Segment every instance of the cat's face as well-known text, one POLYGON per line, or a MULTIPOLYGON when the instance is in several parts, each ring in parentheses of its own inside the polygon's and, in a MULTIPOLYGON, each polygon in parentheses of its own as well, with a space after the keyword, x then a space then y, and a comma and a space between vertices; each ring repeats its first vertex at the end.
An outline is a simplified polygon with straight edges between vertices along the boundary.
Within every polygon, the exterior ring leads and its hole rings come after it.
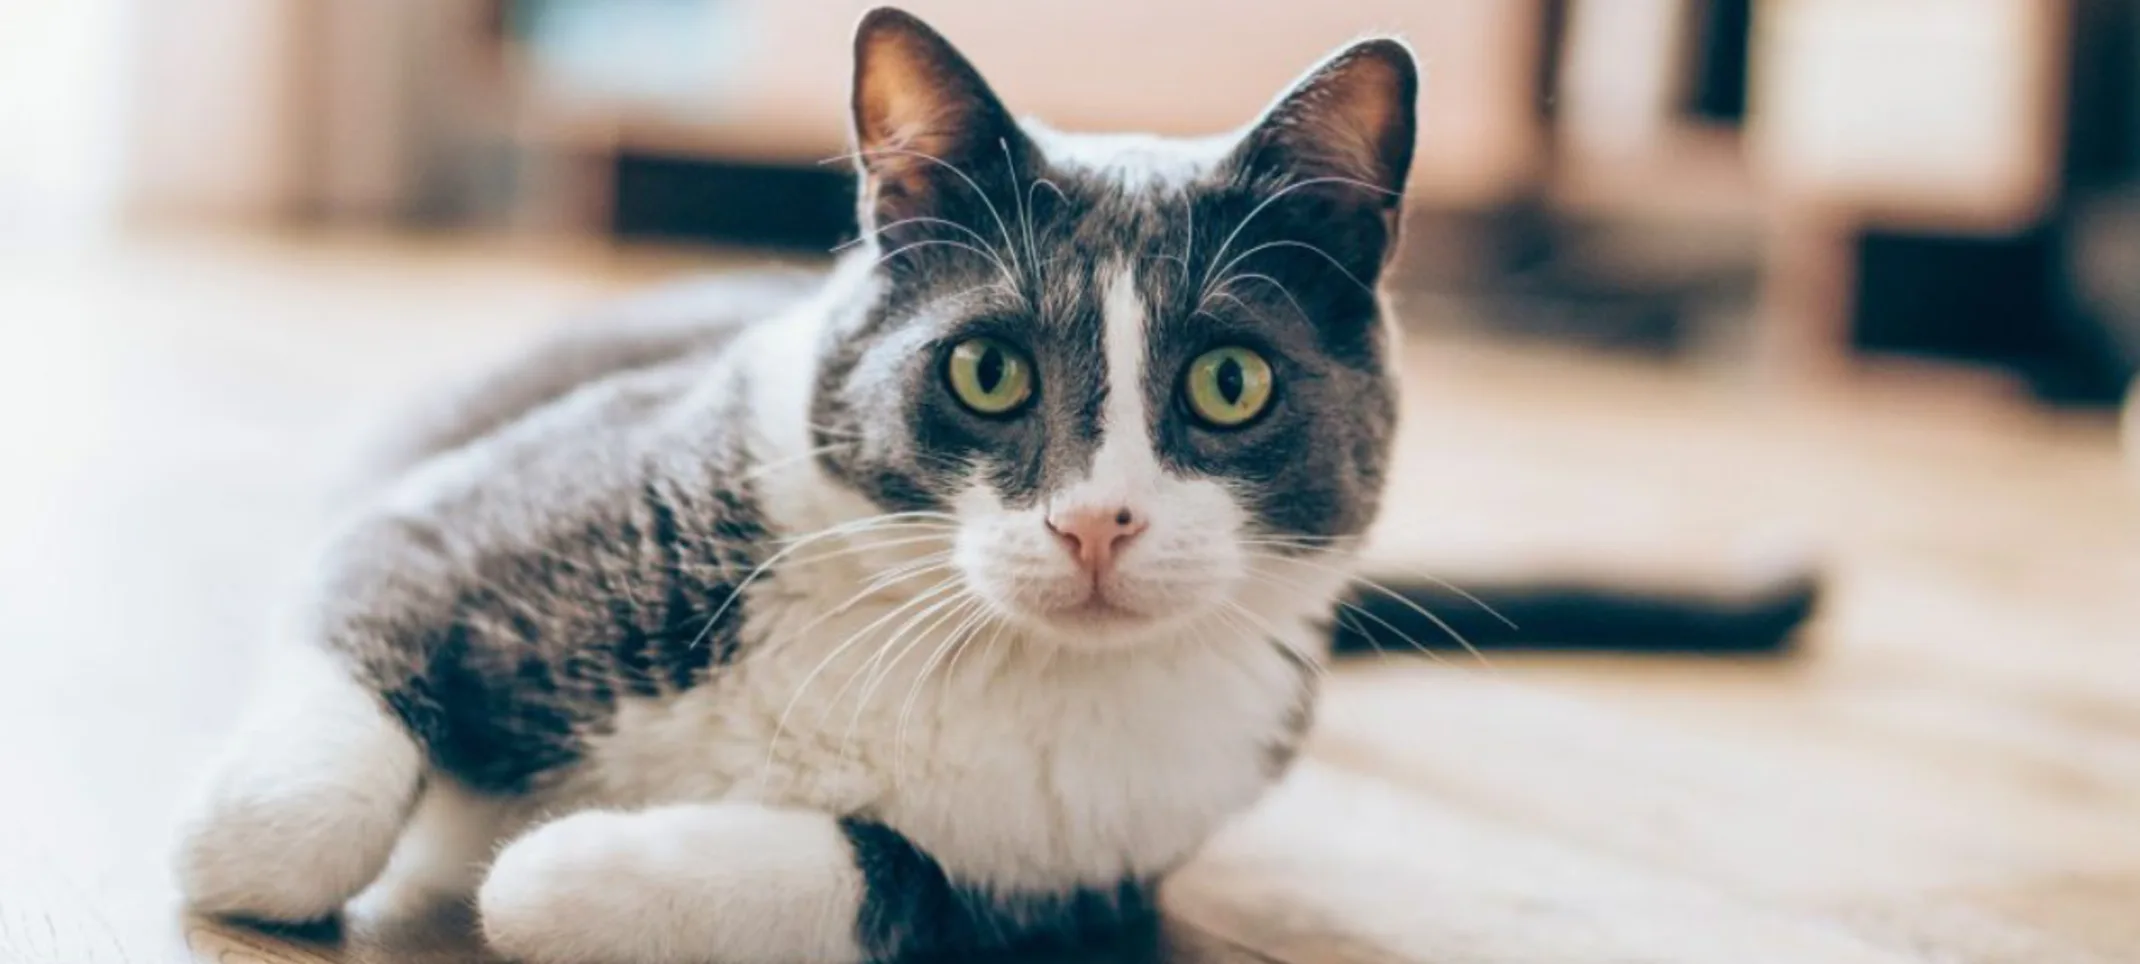
POLYGON ((1373 287, 1395 241, 1397 205, 1411 151, 1414 74, 1409 52, 1389 40, 1356 45, 1316 69, 1242 137, 1199 142, 1065 136, 1012 121, 970 66, 935 34, 905 15, 881 10, 865 19, 857 43, 856 113, 864 191, 865 252, 875 260, 871 308, 829 346, 813 414, 829 471, 889 511, 943 512, 957 520, 951 560, 965 584, 997 616, 1067 643, 1120 646, 1204 616, 1253 622, 1271 595, 1327 592, 1334 569, 1328 555, 1371 522, 1380 497, 1395 411, 1387 332, 1373 287))

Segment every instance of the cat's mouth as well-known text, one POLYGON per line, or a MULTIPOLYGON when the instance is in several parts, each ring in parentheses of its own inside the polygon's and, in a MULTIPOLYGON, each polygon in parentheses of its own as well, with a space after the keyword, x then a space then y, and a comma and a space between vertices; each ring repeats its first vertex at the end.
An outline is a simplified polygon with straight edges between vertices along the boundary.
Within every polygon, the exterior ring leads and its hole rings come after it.
POLYGON ((1094 591, 1084 601, 1070 606, 1060 607, 1045 613, 1045 619, 1063 629, 1117 629, 1143 625, 1151 621, 1151 616, 1110 600, 1101 591, 1094 591))
POLYGON ((1184 617, 1198 608, 1191 601, 1178 599, 1165 602, 1139 597, 1135 588, 1123 585, 1091 585, 1088 591, 1075 601, 1057 600, 1054 606, 1025 606, 1025 619, 1050 636, 1087 645, 1124 645, 1144 641, 1177 625, 1184 617))

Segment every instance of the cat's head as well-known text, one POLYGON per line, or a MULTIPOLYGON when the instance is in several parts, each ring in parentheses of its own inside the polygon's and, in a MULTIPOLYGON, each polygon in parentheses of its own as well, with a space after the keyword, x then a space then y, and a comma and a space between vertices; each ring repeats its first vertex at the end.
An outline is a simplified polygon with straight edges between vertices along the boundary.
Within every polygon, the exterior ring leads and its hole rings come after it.
POLYGON ((1332 551, 1361 533, 1378 511, 1396 410, 1390 339, 1375 288, 1396 244, 1401 196, 1412 157, 1417 74, 1410 50, 1389 38, 1356 42, 1316 66, 1241 133, 1196 141, 1059 133, 1013 118, 972 65, 931 29, 906 13, 882 8, 864 16, 856 36, 853 105, 868 302, 828 342, 812 413, 826 469, 889 512, 946 513, 956 528, 951 564, 992 614, 1064 642, 1105 646, 1139 640, 1194 618, 1269 619, 1269 600, 1302 593, 1323 605, 1335 584, 1332 551))

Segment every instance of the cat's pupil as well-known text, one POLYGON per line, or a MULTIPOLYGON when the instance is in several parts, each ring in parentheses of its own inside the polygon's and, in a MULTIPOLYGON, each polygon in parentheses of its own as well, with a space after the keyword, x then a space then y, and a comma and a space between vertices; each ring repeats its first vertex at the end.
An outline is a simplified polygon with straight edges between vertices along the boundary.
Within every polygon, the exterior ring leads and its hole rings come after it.
POLYGON ((992 347, 984 349, 976 364, 975 374, 977 385, 984 394, 993 394, 1000 386, 1004 375, 1005 363, 1004 353, 992 347))
POLYGON ((1237 359, 1227 358, 1220 363, 1215 373, 1216 388, 1228 405, 1238 404, 1245 390, 1245 369, 1237 359))

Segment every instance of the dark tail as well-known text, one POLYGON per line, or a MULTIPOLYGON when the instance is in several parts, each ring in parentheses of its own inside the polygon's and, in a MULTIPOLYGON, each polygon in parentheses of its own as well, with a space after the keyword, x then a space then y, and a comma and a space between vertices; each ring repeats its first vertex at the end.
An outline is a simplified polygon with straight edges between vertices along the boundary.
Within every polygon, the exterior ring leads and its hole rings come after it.
POLYGON ((1401 653, 1422 646, 1435 650, 1462 650, 1465 642, 1481 650, 1525 650, 1687 654, 1776 654, 1788 651, 1798 630, 1815 611, 1821 594, 1819 575, 1802 570, 1738 589, 1709 591, 1675 587, 1646 588, 1598 583, 1464 584, 1463 591, 1404 577, 1383 582, 1388 592, 1370 588, 1355 589, 1336 621, 1335 649, 1340 654, 1376 652, 1401 653))

